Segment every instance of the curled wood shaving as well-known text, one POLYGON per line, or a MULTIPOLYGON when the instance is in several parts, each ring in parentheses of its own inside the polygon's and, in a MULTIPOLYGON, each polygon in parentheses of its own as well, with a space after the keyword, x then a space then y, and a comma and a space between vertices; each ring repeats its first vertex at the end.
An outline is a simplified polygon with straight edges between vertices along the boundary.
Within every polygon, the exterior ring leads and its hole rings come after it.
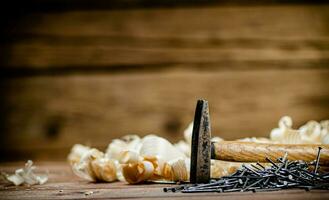
POLYGON ((329 120, 327 120, 319 122, 313 121, 314 120, 308 122, 304 125, 302 126, 298 129, 293 129, 292 127, 293 123, 291 117, 287 116, 285 116, 280 119, 279 124, 278 122, 279 127, 272 130, 270 136, 272 142, 290 144, 303 144, 307 143, 320 144, 328 144, 329 142, 329 133, 328 128, 329 120))
POLYGON ((163 172, 163 176, 166 180, 175 181, 188 181, 189 179, 190 163, 190 159, 186 159, 179 158, 172 160, 171 160, 166 163, 163 172))
POLYGON ((275 142, 282 143, 291 144, 293 143, 298 144, 303 143, 300 136, 299 131, 297 130, 292 129, 292 120, 289 116, 285 116, 280 119, 279 124, 278 122, 279 127, 272 130, 270 136, 271 140, 275 142))
POLYGON ((87 196, 91 195, 95 192, 91 191, 87 191, 83 193, 85 194, 83 195, 87 196))
POLYGON ((165 139, 154 135, 150 135, 145 137, 141 140, 141 144, 138 152, 130 151, 126 151, 121 154, 122 158, 119 160, 122 165, 122 173, 126 181, 133 184, 141 182, 148 180, 171 180, 184 181, 188 180, 189 168, 185 164, 187 159, 186 155, 165 139))
POLYGON ((105 158, 105 154, 94 148, 90 148, 79 144, 80 145, 75 145, 72 149, 70 155, 69 153, 68 159, 71 164, 72 169, 75 174, 80 177, 89 181, 105 181, 109 182, 113 181, 117 179, 116 171, 117 167, 114 161, 106 157, 105 158))
POLYGON ((28 160, 24 168, 18 169, 14 172, 16 173, 11 175, 3 174, 5 176, 6 180, 17 186, 25 184, 28 185, 45 184, 48 180, 48 175, 36 175, 34 172, 36 168, 31 160, 28 160))
POLYGON ((321 139, 323 144, 329 144, 329 120, 325 120, 320 122, 321 126, 321 139))
POLYGON ((115 139, 109 144, 107 149, 106 152, 106 156, 111 159, 119 160, 121 156, 121 153, 125 151, 133 151, 137 152, 140 150, 141 146, 141 139, 139 136, 135 135, 129 135, 125 136, 120 139, 115 139))
POLYGON ((211 160, 211 177, 214 178, 220 178, 220 177, 229 175, 233 173, 242 166, 242 163, 233 162, 229 162, 218 160, 211 160))

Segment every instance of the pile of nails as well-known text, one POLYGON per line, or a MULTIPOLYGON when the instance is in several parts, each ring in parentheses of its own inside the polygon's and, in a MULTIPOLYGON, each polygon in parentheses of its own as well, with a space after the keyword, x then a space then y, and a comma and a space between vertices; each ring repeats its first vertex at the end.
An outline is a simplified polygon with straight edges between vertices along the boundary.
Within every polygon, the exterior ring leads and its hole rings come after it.
POLYGON ((254 192, 265 191, 273 191, 292 188, 300 188, 308 191, 312 189, 324 189, 329 190, 329 172, 320 174, 318 172, 321 147, 319 148, 316 160, 310 163, 307 163, 303 161, 291 161, 287 160, 287 152, 282 158, 278 158, 276 162, 268 158, 267 159, 271 166, 267 167, 259 163, 255 164, 242 165, 242 168, 238 170, 233 174, 229 176, 225 176, 219 179, 212 179, 208 184, 186 184, 174 187, 164 188, 164 192, 200 193, 201 192, 243 192, 250 191, 254 192))

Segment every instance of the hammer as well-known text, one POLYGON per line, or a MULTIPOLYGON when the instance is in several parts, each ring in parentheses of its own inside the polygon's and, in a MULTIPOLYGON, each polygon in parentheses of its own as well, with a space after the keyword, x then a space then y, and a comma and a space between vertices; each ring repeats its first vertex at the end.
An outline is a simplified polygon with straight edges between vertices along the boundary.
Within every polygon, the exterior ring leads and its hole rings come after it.
POLYGON ((194 121, 192 136, 191 154, 190 183, 206 183, 210 182, 210 177, 211 159, 241 162, 268 162, 266 158, 268 158, 274 161, 279 157, 283 157, 286 152, 288 156, 287 159, 292 160, 302 160, 307 162, 314 161, 316 158, 319 147, 321 147, 321 155, 319 163, 324 166, 329 166, 329 145, 318 144, 282 144, 262 143, 231 141, 215 142, 211 143, 211 133, 209 111, 208 102, 205 100, 198 100, 196 107, 194 121))

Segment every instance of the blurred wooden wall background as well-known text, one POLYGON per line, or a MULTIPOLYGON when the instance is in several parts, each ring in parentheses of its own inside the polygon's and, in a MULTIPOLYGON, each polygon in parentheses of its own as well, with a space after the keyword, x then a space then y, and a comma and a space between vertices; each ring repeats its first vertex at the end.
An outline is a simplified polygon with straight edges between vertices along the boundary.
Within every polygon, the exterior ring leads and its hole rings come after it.
POLYGON ((329 119, 329 5, 321 4, 283 4, 272 1, 263 1, 249 5, 240 5, 241 1, 228 2, 212 1, 202 4, 198 1, 185 1, 178 5, 171 1, 160 1, 155 4, 148 1, 61 1, 35 1, 31 4, 25 3, 28 12, 12 13, 3 24, 1 43, 1 145, 1 160, 26 159, 64 159, 72 145, 76 143, 90 144, 103 150, 112 139, 128 134, 146 135, 152 133, 161 135, 175 142, 183 137, 182 132, 193 119, 195 104, 198 98, 209 99, 213 134, 228 139, 252 136, 268 136, 271 129, 277 126, 277 122, 282 115, 292 115, 296 127, 312 119, 316 120, 329 119))

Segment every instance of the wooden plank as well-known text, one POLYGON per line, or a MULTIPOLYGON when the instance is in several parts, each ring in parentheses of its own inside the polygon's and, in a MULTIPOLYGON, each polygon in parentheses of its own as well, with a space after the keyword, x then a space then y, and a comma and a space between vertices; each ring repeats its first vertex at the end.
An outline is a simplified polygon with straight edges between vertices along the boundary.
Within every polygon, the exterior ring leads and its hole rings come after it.
MULTIPOLYGON (((119 69, 123 66, 130 66, 145 70, 144 66, 153 66, 155 71, 159 66, 168 66, 180 64, 218 65, 224 62, 251 62, 282 61, 286 63, 297 62, 294 66, 305 66, 304 63, 315 62, 328 62, 329 39, 327 31, 327 19, 329 15, 329 6, 322 5, 320 6, 262 6, 240 7, 216 7, 161 9, 146 9, 103 11, 72 11, 57 13, 40 13, 28 15, 13 29, 9 32, 10 36, 3 47, 6 53, 1 65, 10 69, 20 68, 42 69, 56 68, 63 69, 72 67, 89 69, 102 67, 104 69, 113 67, 119 69), (16 40, 9 40, 15 36, 16 40)), ((326 63, 320 67, 327 67, 326 63)))
MULTIPOLYGON (((329 47, 325 50, 313 48, 296 47, 303 43, 307 43, 307 41, 295 41, 291 47, 294 50, 274 47, 253 49, 252 48, 245 49, 240 47, 228 48, 215 47, 197 48, 178 48, 173 46, 169 47, 163 46, 159 48, 155 47, 148 48, 143 45, 136 48, 122 44, 119 48, 105 43, 98 45, 94 43, 85 45, 70 45, 64 42, 60 42, 54 45, 42 44, 35 43, 31 44, 19 44, 12 47, 12 53, 8 64, 12 67, 48 68, 72 66, 90 68, 99 66, 103 67, 119 67, 123 65, 132 65, 143 70, 143 64, 157 66, 167 64, 208 64, 219 63, 225 61, 259 61, 259 62, 271 60, 295 61, 300 63, 313 61, 329 60, 329 47)), ((274 46, 289 46, 289 42, 279 42, 274 46)), ((329 40, 327 41, 315 41, 321 43, 329 46, 329 40)))
MULTIPOLYGON (((313 190, 309 192, 302 190, 287 190, 271 192, 245 193, 226 193, 222 194, 214 193, 192 194, 172 193, 164 193, 162 189, 171 185, 161 184, 149 184, 129 185, 123 182, 105 183, 89 183, 74 176, 69 167, 68 164, 61 162, 41 162, 37 163, 38 168, 38 172, 48 169, 49 173, 49 180, 45 185, 25 186, 9 186, 4 182, 0 182, 0 193, 1 199, 83 199, 157 199, 233 199, 276 199, 299 199, 303 198, 312 199, 325 199, 329 197, 328 191, 320 190, 313 190), (93 194, 86 196, 84 193, 91 190, 93 194)), ((0 171, 12 172, 17 168, 21 167, 23 163, 6 163, 0 165, 0 171)))
POLYGON ((59 190, 55 190, 21 191, 22 190, 14 191, 1 191, 1 192, 5 199, 74 199, 82 199, 86 198, 97 199, 197 199, 224 199, 226 200, 234 198, 235 199, 274 199, 278 200, 283 198, 286 199, 299 199, 303 198, 312 199, 317 199, 322 200, 329 197, 329 193, 326 191, 312 191, 308 192, 301 190, 292 190, 272 192, 258 193, 226 193, 220 194, 216 193, 196 194, 170 193, 165 193, 161 190, 163 186, 159 186, 159 188, 151 188, 147 187, 137 188, 131 188, 128 186, 124 188, 116 189, 111 189, 110 184, 107 189, 98 189, 88 190, 82 189, 68 190, 64 190, 64 192, 59 192, 59 190), (84 193, 90 191, 94 191, 90 196, 86 196, 84 193))
POLYGON ((328 15, 329 6, 322 5, 320 6, 272 6, 238 7, 213 7, 191 8, 163 9, 147 9, 108 11, 91 11, 85 12, 81 11, 45 14, 30 14, 20 25, 27 29, 16 29, 11 33, 23 33, 65 36, 136 36, 153 37, 158 36, 176 38, 202 38, 211 36, 215 37, 238 38, 242 36, 246 38, 284 38, 291 39, 328 38, 325 28, 327 23, 325 19, 328 15), (31 20, 36 20, 34 24, 30 24, 31 20), (286 20, 283 24, 281 20, 286 20), (278 33, 284 34, 286 35, 278 35, 278 33))
POLYGON ((138 134, 142 136, 148 134, 158 134, 167 138, 173 142, 183 138, 182 132, 193 119, 196 100, 201 97, 209 100, 213 134, 228 139, 234 139, 253 136, 268 136, 271 129, 277 126, 278 119, 286 114, 292 116, 296 127, 310 120, 321 120, 329 118, 328 69, 301 69, 240 71, 178 71, 174 70, 161 73, 121 74, 98 74, 84 75, 28 77, 3 80, 0 87, 5 91, 1 110, 6 117, 2 121, 4 137, 1 147, 7 158, 14 157, 9 155, 34 158, 36 156, 43 159, 64 159, 70 147, 76 143, 84 143, 104 149, 111 139, 127 134, 138 134))
POLYGON ((292 0, 287 0, 283 1, 275 0, 249 0, 248 2, 241 0, 220 0, 222 1, 214 0, 182 0, 178 1, 166 0, 160 0, 156 1, 148 0, 96 0, 91 3, 87 0, 31 0, 28 2, 21 2, 18 0, 12 0, 5 5, 6 9, 2 9, 6 12, 10 11, 17 12, 17 5, 19 2, 22 7, 20 9, 26 12, 59 12, 69 10, 100 10, 123 9, 150 8, 173 7, 187 7, 204 6, 215 5, 228 6, 237 5, 241 6, 260 5, 297 4, 325 4, 326 2, 322 0, 298 0, 300 1, 292 0))

